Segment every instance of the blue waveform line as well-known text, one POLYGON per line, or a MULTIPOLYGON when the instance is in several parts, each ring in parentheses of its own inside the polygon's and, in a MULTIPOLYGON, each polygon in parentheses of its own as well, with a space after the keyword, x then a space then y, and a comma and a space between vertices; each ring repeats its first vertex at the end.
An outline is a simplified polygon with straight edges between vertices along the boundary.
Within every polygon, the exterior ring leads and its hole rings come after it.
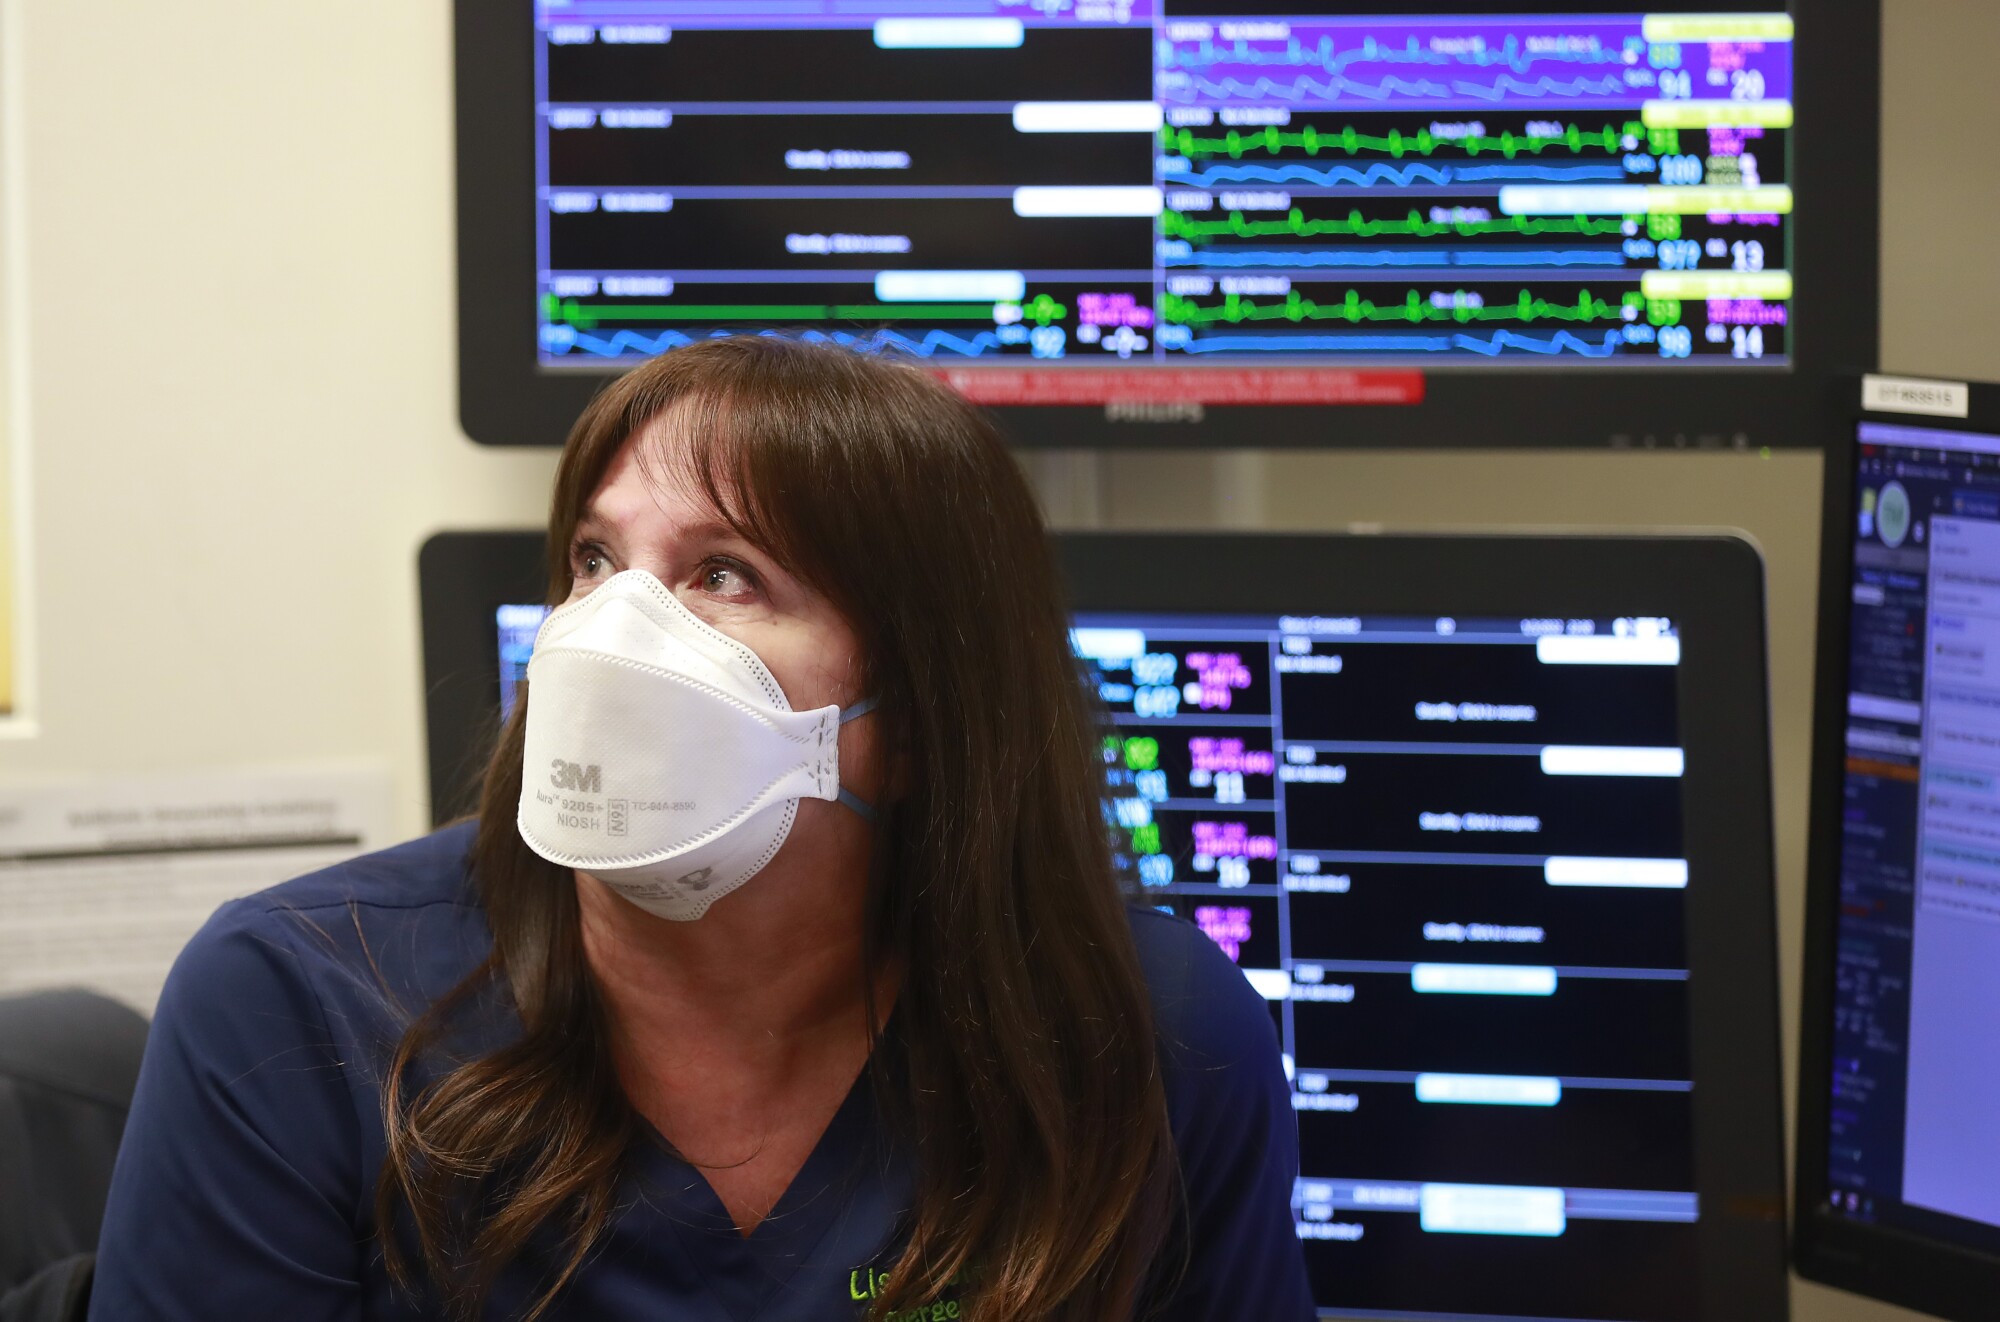
POLYGON ((1192 89, 1168 89, 1168 97, 1175 100, 1228 99, 1338 102, 1344 95, 1378 103, 1398 95, 1414 98, 1447 99, 1457 95, 1498 101, 1510 94, 1533 98, 1553 97, 1612 96, 1626 93, 1620 78, 1580 79, 1567 82, 1543 77, 1528 83, 1504 74, 1491 85, 1468 82, 1445 84, 1422 80, 1410 82, 1390 76, 1375 84, 1354 81, 1335 75, 1323 81, 1308 77, 1285 81, 1263 77, 1247 82, 1230 76, 1217 80, 1196 76, 1192 89))
POLYGON ((628 330, 620 330, 606 338, 578 331, 567 347, 595 356, 617 357, 629 354, 654 355, 695 342, 699 338, 713 338, 717 337, 692 337, 678 331, 668 330, 654 336, 628 330))
POLYGON ((1454 91, 1463 95, 1489 98, 1497 102, 1510 94, 1527 97, 1599 95, 1605 96, 1625 93, 1626 89, 1622 79, 1609 77, 1594 83, 1587 79, 1581 79, 1565 84, 1546 78, 1539 78, 1531 85, 1504 73, 1490 85, 1459 80, 1452 84, 1454 91))
POLYGON ((1350 249, 1311 251, 1244 249, 1207 249, 1198 257, 1170 260, 1174 266, 1311 268, 1315 267, 1428 267, 1451 266, 1561 267, 1576 266, 1623 267, 1625 258, 1618 250, 1495 249, 1487 250, 1423 248, 1364 250, 1350 249))
POLYGON ((1626 260, 1621 250, 1514 250, 1502 249, 1482 250, 1452 249, 1450 264, 1464 266, 1593 266, 1622 267, 1626 260))
POLYGON ((924 357, 947 353, 970 357, 977 356, 989 350, 998 351, 1002 344, 995 332, 983 331, 967 337, 940 330, 927 331, 919 339, 889 329, 881 329, 864 335, 842 331, 824 332, 813 330, 802 331, 796 336, 809 342, 830 342, 867 351, 877 351, 892 348, 924 357))
POLYGON ((1626 176, 1622 164, 1609 162, 1587 163, 1563 166, 1526 162, 1515 164, 1503 164, 1457 167, 1455 177, 1458 182, 1487 182, 1508 179, 1529 179, 1541 181, 1625 180, 1626 176))
POLYGON ((1384 335, 1364 333, 1341 333, 1285 336, 1231 335, 1197 337, 1185 346, 1186 353, 1282 352, 1441 352, 1464 351, 1491 357, 1511 349, 1539 355, 1573 354, 1594 358, 1613 357, 1623 336, 1617 331, 1607 331, 1596 342, 1562 329, 1544 337, 1500 328, 1489 335, 1462 332, 1445 335, 1384 335))
POLYGON ((1622 63, 1622 50, 1604 47, 1588 50, 1565 49, 1523 54, 1517 38, 1510 34, 1500 48, 1441 53, 1420 46, 1413 35, 1402 48, 1382 46, 1371 35, 1349 51, 1336 51, 1332 37, 1323 37, 1310 49, 1293 37, 1282 51, 1261 50, 1240 39, 1225 50, 1207 39, 1187 53, 1163 42, 1164 66, 1199 70, 1218 64, 1313 66, 1338 75, 1356 63, 1403 63, 1437 65, 1452 63, 1482 67, 1504 65, 1515 73, 1527 73, 1533 64, 1541 62, 1584 63, 1622 63))
POLYGON ((579 332, 573 342, 573 348, 596 357, 620 357, 632 354, 652 356, 706 339, 726 338, 734 334, 782 335, 814 343, 833 343, 870 352, 893 349, 926 358, 944 353, 973 357, 1001 347, 994 332, 978 332, 968 337, 937 330, 915 337, 885 328, 863 334, 841 331, 826 332, 817 330, 783 331, 765 329, 753 332, 718 330, 693 336, 677 330, 666 330, 654 335, 622 329, 605 338, 579 332))
POLYGON ((1223 182, 1301 183, 1328 186, 1346 184, 1370 187, 1385 183, 1401 187, 1425 180, 1440 186, 1449 184, 1454 177, 1452 167, 1417 162, 1402 167, 1372 162, 1363 168, 1343 163, 1322 168, 1299 164, 1266 165, 1252 163, 1214 166, 1202 171, 1169 173, 1166 177, 1174 182, 1205 186, 1223 182))
POLYGON ((1361 167, 1344 163, 1321 167, 1297 163, 1269 164, 1245 163, 1212 166, 1205 170, 1167 173, 1164 177, 1171 182, 1206 187, 1224 183, 1284 183, 1331 187, 1349 185, 1372 187, 1383 184, 1405 187, 1427 181, 1436 185, 1525 180, 1548 182, 1623 181, 1626 176, 1621 165, 1608 162, 1567 165, 1546 165, 1529 162, 1487 165, 1435 165, 1419 162, 1396 166, 1377 162, 1361 167))

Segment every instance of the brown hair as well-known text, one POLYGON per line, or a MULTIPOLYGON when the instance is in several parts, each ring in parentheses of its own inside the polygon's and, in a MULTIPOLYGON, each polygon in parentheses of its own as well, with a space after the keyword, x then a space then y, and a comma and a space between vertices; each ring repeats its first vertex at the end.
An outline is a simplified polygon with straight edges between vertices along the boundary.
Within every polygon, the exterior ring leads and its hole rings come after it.
MULTIPOLYGON (((737 531, 826 595, 856 630, 889 747, 907 764, 907 794, 879 818, 867 943, 873 964, 895 959, 904 970, 896 1015, 906 1063, 897 1094, 880 1092, 914 1149, 920 1174, 904 1251, 876 1315, 926 1302, 957 1284, 984 1322, 1130 1316, 1150 1289, 1178 1187, 1149 1001, 1108 853, 1095 727, 1069 651, 1059 581, 1030 490, 985 417, 916 366, 776 338, 738 336, 680 349, 640 367, 601 392, 572 429, 558 470, 550 520, 551 602, 569 596, 568 544, 587 503, 623 443, 672 405, 687 425, 676 462, 737 531)), ((389 1151, 375 1199, 384 1253, 399 1282, 416 1277, 393 1227, 407 1215, 431 1285, 453 1316, 472 1318, 498 1276, 546 1226, 562 1241, 528 1318, 544 1315, 612 1220, 625 1152, 646 1130, 625 1099, 609 1052, 604 1009, 583 956, 575 894, 566 872, 530 853, 515 830, 527 695, 512 716, 486 774, 471 865, 495 939, 489 959, 404 1034, 385 1091, 389 1151), (513 1043, 418 1081, 417 1072, 445 1044, 450 1016, 484 987, 509 992, 523 1030, 513 1043)))

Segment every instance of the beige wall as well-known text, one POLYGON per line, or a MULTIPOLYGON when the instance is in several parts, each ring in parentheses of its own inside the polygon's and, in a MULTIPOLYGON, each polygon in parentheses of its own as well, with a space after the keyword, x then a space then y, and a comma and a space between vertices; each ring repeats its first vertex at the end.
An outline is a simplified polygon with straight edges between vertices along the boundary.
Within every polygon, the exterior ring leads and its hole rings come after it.
MULTIPOLYGON (((414 553, 435 528, 534 524, 542 512, 552 456, 475 449, 455 425, 449 6, 442 0, 148 0, 6 0, 19 56, 28 269, 28 425, 38 738, 0 742, 0 774, 120 771, 345 757, 378 757, 394 769, 402 830, 425 823, 414 553)), ((1809 456, 1276 454, 1218 460, 1150 455, 1033 461, 1058 519, 1120 526, 1556 524, 1735 525, 1756 535, 1770 562, 1781 898, 1788 1011, 1797 967, 1818 462, 1809 456)), ((1991 121, 2000 107, 1984 54, 2000 43, 2000 10, 1971 0, 1887 0, 1883 358, 1888 368, 2000 378, 2000 337, 1977 319, 2000 295, 1979 217, 1999 214, 2000 163, 1949 139, 1948 126, 1991 121)), ((1801 1286, 1797 1314, 1813 1322, 1882 1322, 1905 1315, 1801 1286)))

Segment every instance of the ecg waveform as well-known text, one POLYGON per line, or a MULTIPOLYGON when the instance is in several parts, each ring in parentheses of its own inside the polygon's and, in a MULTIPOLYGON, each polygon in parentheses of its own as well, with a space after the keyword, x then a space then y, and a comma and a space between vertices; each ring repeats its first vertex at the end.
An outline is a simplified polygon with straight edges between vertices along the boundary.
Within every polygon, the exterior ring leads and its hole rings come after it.
POLYGON ((701 340, 723 338, 736 334, 785 335, 808 342, 827 343, 873 352, 893 350, 925 358, 943 355, 971 357, 997 352, 1002 344, 991 331, 962 336, 935 330, 916 337, 886 328, 865 332, 803 330, 784 332, 768 329, 751 331, 715 330, 697 334, 669 330, 653 335, 622 329, 607 337, 578 333, 573 340, 576 350, 596 357, 615 358, 637 355, 651 357, 701 340))
POLYGON ((1441 102, 1467 98, 1497 105, 1513 97, 1536 102, 1618 97, 1626 88, 1619 77, 1564 79, 1540 77, 1530 81, 1504 74, 1490 82, 1463 80, 1440 82, 1385 77, 1376 83, 1336 76, 1324 79, 1302 76, 1288 80, 1259 76, 1251 79, 1194 77, 1186 86, 1165 88, 1165 99, 1187 105, 1207 100, 1255 102, 1275 101, 1299 104, 1338 104, 1345 98, 1382 104, 1396 98, 1441 102))
POLYGON ((1400 167, 1373 162, 1365 167, 1343 164, 1320 166, 1297 163, 1274 165, 1249 162, 1188 170, 1172 168, 1162 172, 1168 182, 1206 188, 1246 183, 1295 184, 1325 188, 1429 185, 1438 187, 1515 182, 1624 182, 1628 177, 1622 166, 1610 163, 1551 165, 1535 163, 1479 165, 1435 165, 1416 163, 1400 167))
POLYGON ((1586 358, 1608 358, 1617 352, 1622 338, 1610 330, 1594 341, 1562 330, 1546 337, 1502 329, 1487 335, 1457 332, 1447 336, 1343 334, 1276 336, 1216 336, 1192 338, 1186 351, 1197 354, 1280 351, 1284 352, 1434 354, 1462 351, 1485 357, 1497 357, 1510 350, 1543 356, 1570 354, 1586 358))
POLYGON ((618 0, 618 8, 659 18, 600 25, 577 9, 538 50, 537 356, 543 364, 618 365, 712 336, 774 332, 945 361, 1333 363, 1381 358, 1786 363, 1792 330, 1791 19, 1779 14, 1532 14, 1470 16, 1262 13, 1255 17, 1082 18, 1076 6, 1034 5, 1023 45, 886 48, 866 37, 867 13, 909 10, 904 0, 845 0, 823 30, 786 0, 618 0))
POLYGON ((1428 157, 1445 150, 1475 158, 1483 152, 1495 153, 1509 160, 1521 154, 1536 155, 1561 148, 1578 155, 1587 149, 1610 153, 1619 151, 1625 138, 1643 133, 1643 127, 1636 123, 1588 129, 1573 123, 1553 133, 1530 134, 1505 131, 1498 133, 1435 134, 1425 127, 1408 136, 1393 128, 1383 135, 1364 133, 1349 123, 1336 132, 1323 133, 1310 123, 1294 133, 1273 125, 1247 132, 1232 129, 1219 136, 1204 135, 1187 128, 1163 128, 1162 147, 1194 160, 1220 156, 1238 159, 1247 152, 1261 151, 1271 155, 1295 148, 1314 158, 1322 151, 1341 151, 1350 156, 1363 152, 1382 152, 1398 160, 1408 153, 1428 157))
POLYGON ((1240 39, 1225 45, 1206 39, 1187 47, 1168 45, 1162 63, 1165 68, 1204 69, 1220 64, 1245 65, 1312 66, 1337 75, 1356 63, 1404 63, 1439 67, 1455 64, 1478 68, 1503 67, 1517 74, 1526 74, 1539 63, 1598 64, 1619 62, 1622 52, 1602 47, 1525 50, 1519 37, 1508 35, 1498 47, 1440 51, 1421 45, 1413 33, 1400 48, 1388 47, 1372 36, 1364 36, 1350 49, 1338 50, 1334 36, 1323 35, 1309 45, 1297 38, 1287 38, 1281 48, 1273 49, 1240 39))
POLYGON ((1348 236, 1364 238, 1399 236, 1427 238, 1448 235, 1468 236, 1560 234, 1594 236, 1621 234, 1626 223, 1622 217, 1547 217, 1511 216, 1431 220, 1413 209, 1403 218, 1369 219, 1354 209, 1342 217, 1315 219, 1307 217, 1296 207, 1279 219, 1254 219, 1237 210, 1216 221, 1171 211, 1163 214, 1163 234, 1202 243, 1221 237, 1254 238, 1283 235, 1305 238, 1321 236, 1348 236))
POLYGON ((1404 321, 1409 323, 1512 321, 1622 321, 1644 301, 1637 295, 1626 295, 1614 301, 1599 298, 1582 289, 1571 301, 1550 301, 1522 289, 1515 298, 1490 305, 1467 300, 1461 292, 1428 297, 1413 289, 1401 300, 1378 302, 1350 288, 1338 302, 1320 303, 1293 290, 1282 302, 1264 302, 1228 294, 1221 304, 1205 304, 1169 293, 1163 299, 1162 316, 1166 322, 1196 326, 1266 322, 1344 321, 1358 323, 1404 321))
POLYGON ((1614 251, 1546 249, 1456 250, 1446 253, 1425 249, 1327 250, 1312 249, 1288 250, 1220 249, 1195 256, 1169 258, 1169 266, 1180 267, 1315 269, 1337 267, 1414 269, 1440 267, 1579 267, 1618 268, 1626 265, 1622 256, 1614 251))

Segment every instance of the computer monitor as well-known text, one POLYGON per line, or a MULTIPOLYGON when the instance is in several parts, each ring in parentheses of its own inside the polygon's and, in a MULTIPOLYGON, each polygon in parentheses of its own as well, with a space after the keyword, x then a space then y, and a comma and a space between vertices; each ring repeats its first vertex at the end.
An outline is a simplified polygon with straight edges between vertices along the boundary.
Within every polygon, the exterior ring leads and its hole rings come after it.
POLYGON ((1443 15, 1397 0, 1366 5, 1214 0, 463 0, 458 3, 462 418, 479 442, 555 444, 604 375, 711 336, 770 331, 920 357, 975 400, 1006 410, 1019 444, 1441 444, 1785 444, 1812 431, 1788 425, 1807 377, 1874 364, 1876 0, 1797 0, 1719 12, 1705 0, 1623 9, 1573 0, 1472 0, 1443 15), (1546 408, 1557 368, 1563 408, 1546 408))
POLYGON ((481 778, 534 641, 549 585, 544 536, 540 531, 440 532, 425 541, 418 556, 430 800, 433 823, 440 824, 475 810, 481 778))
MULTIPOLYGON (((1266 999, 1291 1075, 1303 1150, 1294 1208, 1323 1318, 1769 1322, 1786 1316, 1776 992, 1760 561, 1733 538, 1202 536, 1058 534, 1081 664, 1105 712, 1106 815, 1134 901, 1184 915, 1218 943, 1266 999)), ((432 770, 477 764, 539 605, 504 593, 540 554, 536 534, 435 539, 425 557, 426 661, 433 695, 483 685, 484 716, 460 729, 432 726, 432 770)))
POLYGON ((2000 1291, 2000 803, 2000 386, 1945 386, 1893 392, 1947 416, 1844 410, 1828 460, 1797 1140, 1796 1260, 1803 1275, 1954 1319, 1991 1318, 2000 1291))

